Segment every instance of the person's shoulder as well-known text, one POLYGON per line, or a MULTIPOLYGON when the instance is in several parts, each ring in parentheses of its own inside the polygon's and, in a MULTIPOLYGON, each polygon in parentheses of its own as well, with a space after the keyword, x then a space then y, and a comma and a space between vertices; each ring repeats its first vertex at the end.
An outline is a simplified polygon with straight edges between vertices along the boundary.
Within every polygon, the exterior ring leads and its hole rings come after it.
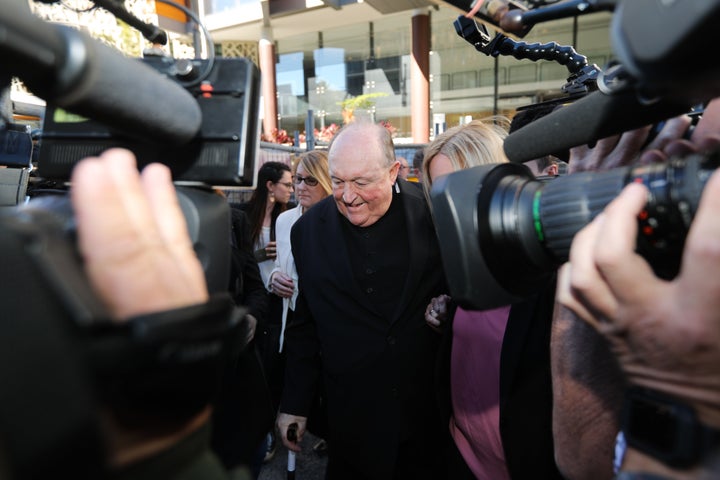
POLYGON ((277 221, 280 221, 281 219, 285 219, 296 216, 298 213, 298 209, 302 208, 300 206, 296 206, 296 207, 288 209, 278 215, 277 221))
POLYGON ((326 218, 329 212, 336 212, 337 208, 335 204, 335 201, 331 194, 329 196, 321 200, 311 207, 304 213, 302 217, 315 218, 326 218))
POLYGON ((249 222, 248 217, 245 211, 232 207, 234 208, 230 208, 231 218, 233 225, 245 225, 249 222))
POLYGON ((242 209, 237 206, 232 206, 232 204, 230 210, 232 218, 239 218, 246 219, 248 218, 247 213, 244 209, 242 209))
POLYGON ((329 215, 337 211, 334 200, 332 196, 329 196, 322 200, 321 200, 303 213, 295 223, 294 228, 299 227, 300 229, 304 225, 314 225, 319 222, 325 222, 329 215))
POLYGON ((233 211, 237 210, 246 213, 250 208, 250 203, 246 202, 242 203, 234 203, 230 204, 231 208, 233 211))
POLYGON ((424 194, 422 187, 419 183, 411 182, 399 179, 397 181, 405 203, 414 208, 419 208, 424 209, 428 208, 427 204, 427 200, 424 194))
POLYGON ((302 215, 300 210, 302 207, 298 205, 298 206, 287 210, 281 213, 278 217, 276 221, 276 229, 277 225, 281 225, 287 223, 292 223, 302 215))
POLYGON ((424 198, 423 190, 421 184, 416 182, 412 182, 398 178, 397 182, 400 188, 401 193, 407 196, 419 198, 424 198))

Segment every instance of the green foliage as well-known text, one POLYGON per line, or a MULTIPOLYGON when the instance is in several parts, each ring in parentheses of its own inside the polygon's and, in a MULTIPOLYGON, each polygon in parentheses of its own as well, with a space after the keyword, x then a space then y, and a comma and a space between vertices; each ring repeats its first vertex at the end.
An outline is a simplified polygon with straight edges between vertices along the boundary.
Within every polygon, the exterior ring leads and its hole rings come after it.
POLYGON ((389 95, 386 93, 377 92, 375 93, 371 93, 363 94, 350 98, 344 100, 338 103, 343 109, 351 112, 358 109, 368 109, 372 108, 375 104, 374 98, 386 96, 389 95))

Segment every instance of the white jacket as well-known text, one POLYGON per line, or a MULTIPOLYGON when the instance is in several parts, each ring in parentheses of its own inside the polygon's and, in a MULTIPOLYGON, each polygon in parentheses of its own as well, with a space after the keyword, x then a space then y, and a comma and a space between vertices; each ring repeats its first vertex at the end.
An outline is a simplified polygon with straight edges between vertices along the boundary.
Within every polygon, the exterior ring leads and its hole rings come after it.
POLYGON ((284 339, 284 333, 286 326, 288 309, 294 309, 296 300, 298 295, 298 277, 292 253, 290 235, 293 224, 299 219, 303 212, 303 208, 300 204, 294 208, 286 211, 279 215, 276 220, 275 229, 277 255, 275 261, 275 266, 268 276, 266 288, 271 291, 271 280, 274 273, 279 271, 291 277, 294 283, 294 290, 293 295, 289 298, 283 298, 282 324, 279 343, 279 351, 282 351, 284 339))

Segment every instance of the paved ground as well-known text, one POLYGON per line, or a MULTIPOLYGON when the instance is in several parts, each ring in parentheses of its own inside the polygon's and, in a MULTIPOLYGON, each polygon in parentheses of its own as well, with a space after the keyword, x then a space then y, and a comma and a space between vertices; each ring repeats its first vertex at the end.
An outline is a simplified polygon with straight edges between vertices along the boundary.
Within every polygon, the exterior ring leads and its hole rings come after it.
MULTIPOLYGON (((295 480, 323 480, 325 476, 325 470, 327 459, 326 455, 319 455, 312 450, 313 445, 319 440, 310 434, 306 434, 301 444, 303 450, 296 455, 296 467, 295 480)), ((287 480, 287 449, 280 443, 277 448, 276 453, 272 460, 264 465, 260 473, 258 480, 287 480)))

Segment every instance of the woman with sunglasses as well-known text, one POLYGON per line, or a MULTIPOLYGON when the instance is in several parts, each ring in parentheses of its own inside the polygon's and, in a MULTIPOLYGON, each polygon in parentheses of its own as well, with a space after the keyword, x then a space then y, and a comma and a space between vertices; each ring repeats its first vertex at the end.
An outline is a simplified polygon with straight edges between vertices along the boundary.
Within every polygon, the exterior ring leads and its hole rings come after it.
POLYGON ((293 310, 298 291, 296 286, 297 274, 291 249, 290 234, 292 226, 306 210, 331 194, 332 188, 328 168, 327 152, 313 149, 298 156, 294 178, 297 206, 280 215, 277 220, 276 229, 277 256, 275 260, 275 267, 270 274, 267 286, 270 291, 283 298, 282 331, 278 348, 282 352, 283 336, 289 310, 293 310))

